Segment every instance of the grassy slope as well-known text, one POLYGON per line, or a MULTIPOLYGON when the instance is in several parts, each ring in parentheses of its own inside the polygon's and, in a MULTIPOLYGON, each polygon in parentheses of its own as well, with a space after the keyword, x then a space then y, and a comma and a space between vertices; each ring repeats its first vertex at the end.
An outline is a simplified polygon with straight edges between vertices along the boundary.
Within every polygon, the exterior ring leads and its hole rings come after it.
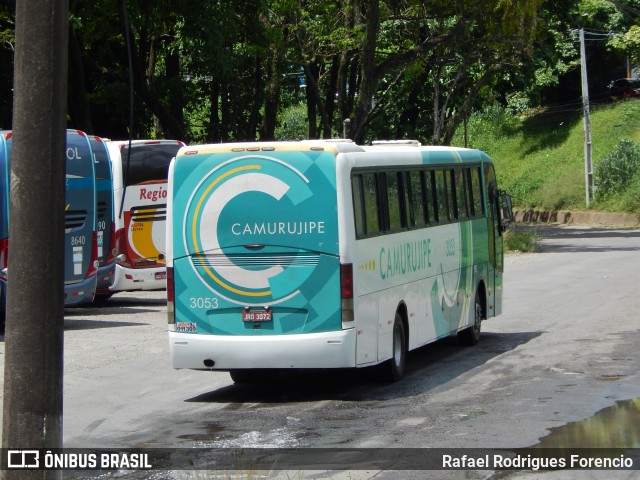
MULTIPOLYGON (((511 192, 516 208, 567 209, 580 210, 585 209, 584 139, 582 110, 571 112, 541 111, 522 119, 511 118, 497 111, 471 120, 468 127, 468 146, 486 151, 495 161, 501 187, 511 192)), ((640 143, 640 99, 596 107, 591 110, 592 153, 594 164, 611 150, 624 137, 640 143)), ((604 202, 595 200, 590 206, 595 209, 608 210, 634 210, 638 206, 611 200, 604 202)), ((453 144, 464 144, 463 136, 458 136, 453 144)))

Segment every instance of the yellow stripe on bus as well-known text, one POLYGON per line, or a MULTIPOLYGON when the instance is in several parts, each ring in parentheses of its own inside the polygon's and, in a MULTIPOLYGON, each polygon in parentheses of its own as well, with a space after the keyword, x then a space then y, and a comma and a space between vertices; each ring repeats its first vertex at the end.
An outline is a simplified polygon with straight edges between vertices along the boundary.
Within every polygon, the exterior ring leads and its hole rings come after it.
MULTIPOLYGON (((200 216, 200 210, 205 199, 209 192, 219 183, 224 179, 238 172, 248 170, 261 170, 261 165, 248 165, 233 169, 223 174, 214 180, 205 190, 198 201, 193 215, 192 232, 192 238, 196 254, 202 254, 197 238, 197 221, 200 216)), ((230 286, 218 278, 206 265, 204 268, 208 275, 218 284, 229 291, 241 295, 256 297, 261 296, 269 296, 272 292, 268 290, 264 292, 253 292, 243 291, 230 286)))

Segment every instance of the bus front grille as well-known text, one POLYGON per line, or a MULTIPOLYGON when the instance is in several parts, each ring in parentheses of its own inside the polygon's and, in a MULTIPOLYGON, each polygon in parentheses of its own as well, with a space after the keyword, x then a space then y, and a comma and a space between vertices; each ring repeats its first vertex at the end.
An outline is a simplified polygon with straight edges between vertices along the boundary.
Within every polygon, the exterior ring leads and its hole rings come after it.
POLYGON ((137 206, 131 208, 132 217, 132 221, 137 222, 162 221, 166 220, 166 204, 159 204, 152 206, 137 206))

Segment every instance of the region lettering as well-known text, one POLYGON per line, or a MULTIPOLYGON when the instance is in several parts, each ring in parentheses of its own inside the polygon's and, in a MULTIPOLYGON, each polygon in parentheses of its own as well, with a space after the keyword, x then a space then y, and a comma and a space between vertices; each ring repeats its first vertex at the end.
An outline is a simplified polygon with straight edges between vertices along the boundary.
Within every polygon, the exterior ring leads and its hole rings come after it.
POLYGON ((150 200, 155 202, 160 199, 167 199, 167 191, 161 187, 157 190, 148 190, 145 188, 140 188, 140 195, 139 200, 150 200))

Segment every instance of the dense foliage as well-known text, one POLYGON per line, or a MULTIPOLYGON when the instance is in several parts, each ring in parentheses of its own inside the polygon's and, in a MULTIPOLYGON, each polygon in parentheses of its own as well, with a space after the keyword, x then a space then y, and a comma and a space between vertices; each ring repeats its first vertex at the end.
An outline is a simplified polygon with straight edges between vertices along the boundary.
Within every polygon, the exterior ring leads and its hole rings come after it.
MULTIPOLYGON (((582 112, 557 108, 544 108, 518 115, 503 107, 495 105, 473 113, 468 123, 467 140, 469 146, 482 149, 489 153, 497 164, 499 184, 511 194, 515 207, 549 210, 580 210, 585 208, 586 200, 584 146, 584 130, 582 112)), ((595 107, 591 113, 592 144, 595 179, 595 195, 589 204, 593 209, 640 213, 640 98, 627 101, 621 101, 595 107)), ((455 144, 463 143, 461 131, 454 139, 455 144)))
POLYGON ((598 195, 605 198, 615 193, 625 189, 633 180, 635 174, 640 171, 640 145, 628 139, 622 139, 611 152, 600 160, 596 167, 595 173, 598 181, 598 195))
MULTIPOLYGON (((111 138, 136 137, 178 138, 191 143, 267 139, 351 137, 360 142, 376 138, 416 138, 425 143, 448 144, 472 113, 497 104, 518 112, 552 102, 580 108, 578 28, 612 35, 592 36, 588 47, 593 93, 603 92, 608 81, 625 74, 625 53, 630 51, 634 60, 640 57, 638 37, 640 0, 572 0, 561 2, 553 0, 449 0, 437 2, 422 0, 224 0, 158 1, 131 0, 70 0, 69 29, 69 126, 111 138), (135 87, 133 121, 130 126, 129 78, 135 87), (128 61, 126 36, 132 39, 132 65, 128 61)), ((0 0, 0 129, 11 127, 13 35, 13 1, 0 0)))

